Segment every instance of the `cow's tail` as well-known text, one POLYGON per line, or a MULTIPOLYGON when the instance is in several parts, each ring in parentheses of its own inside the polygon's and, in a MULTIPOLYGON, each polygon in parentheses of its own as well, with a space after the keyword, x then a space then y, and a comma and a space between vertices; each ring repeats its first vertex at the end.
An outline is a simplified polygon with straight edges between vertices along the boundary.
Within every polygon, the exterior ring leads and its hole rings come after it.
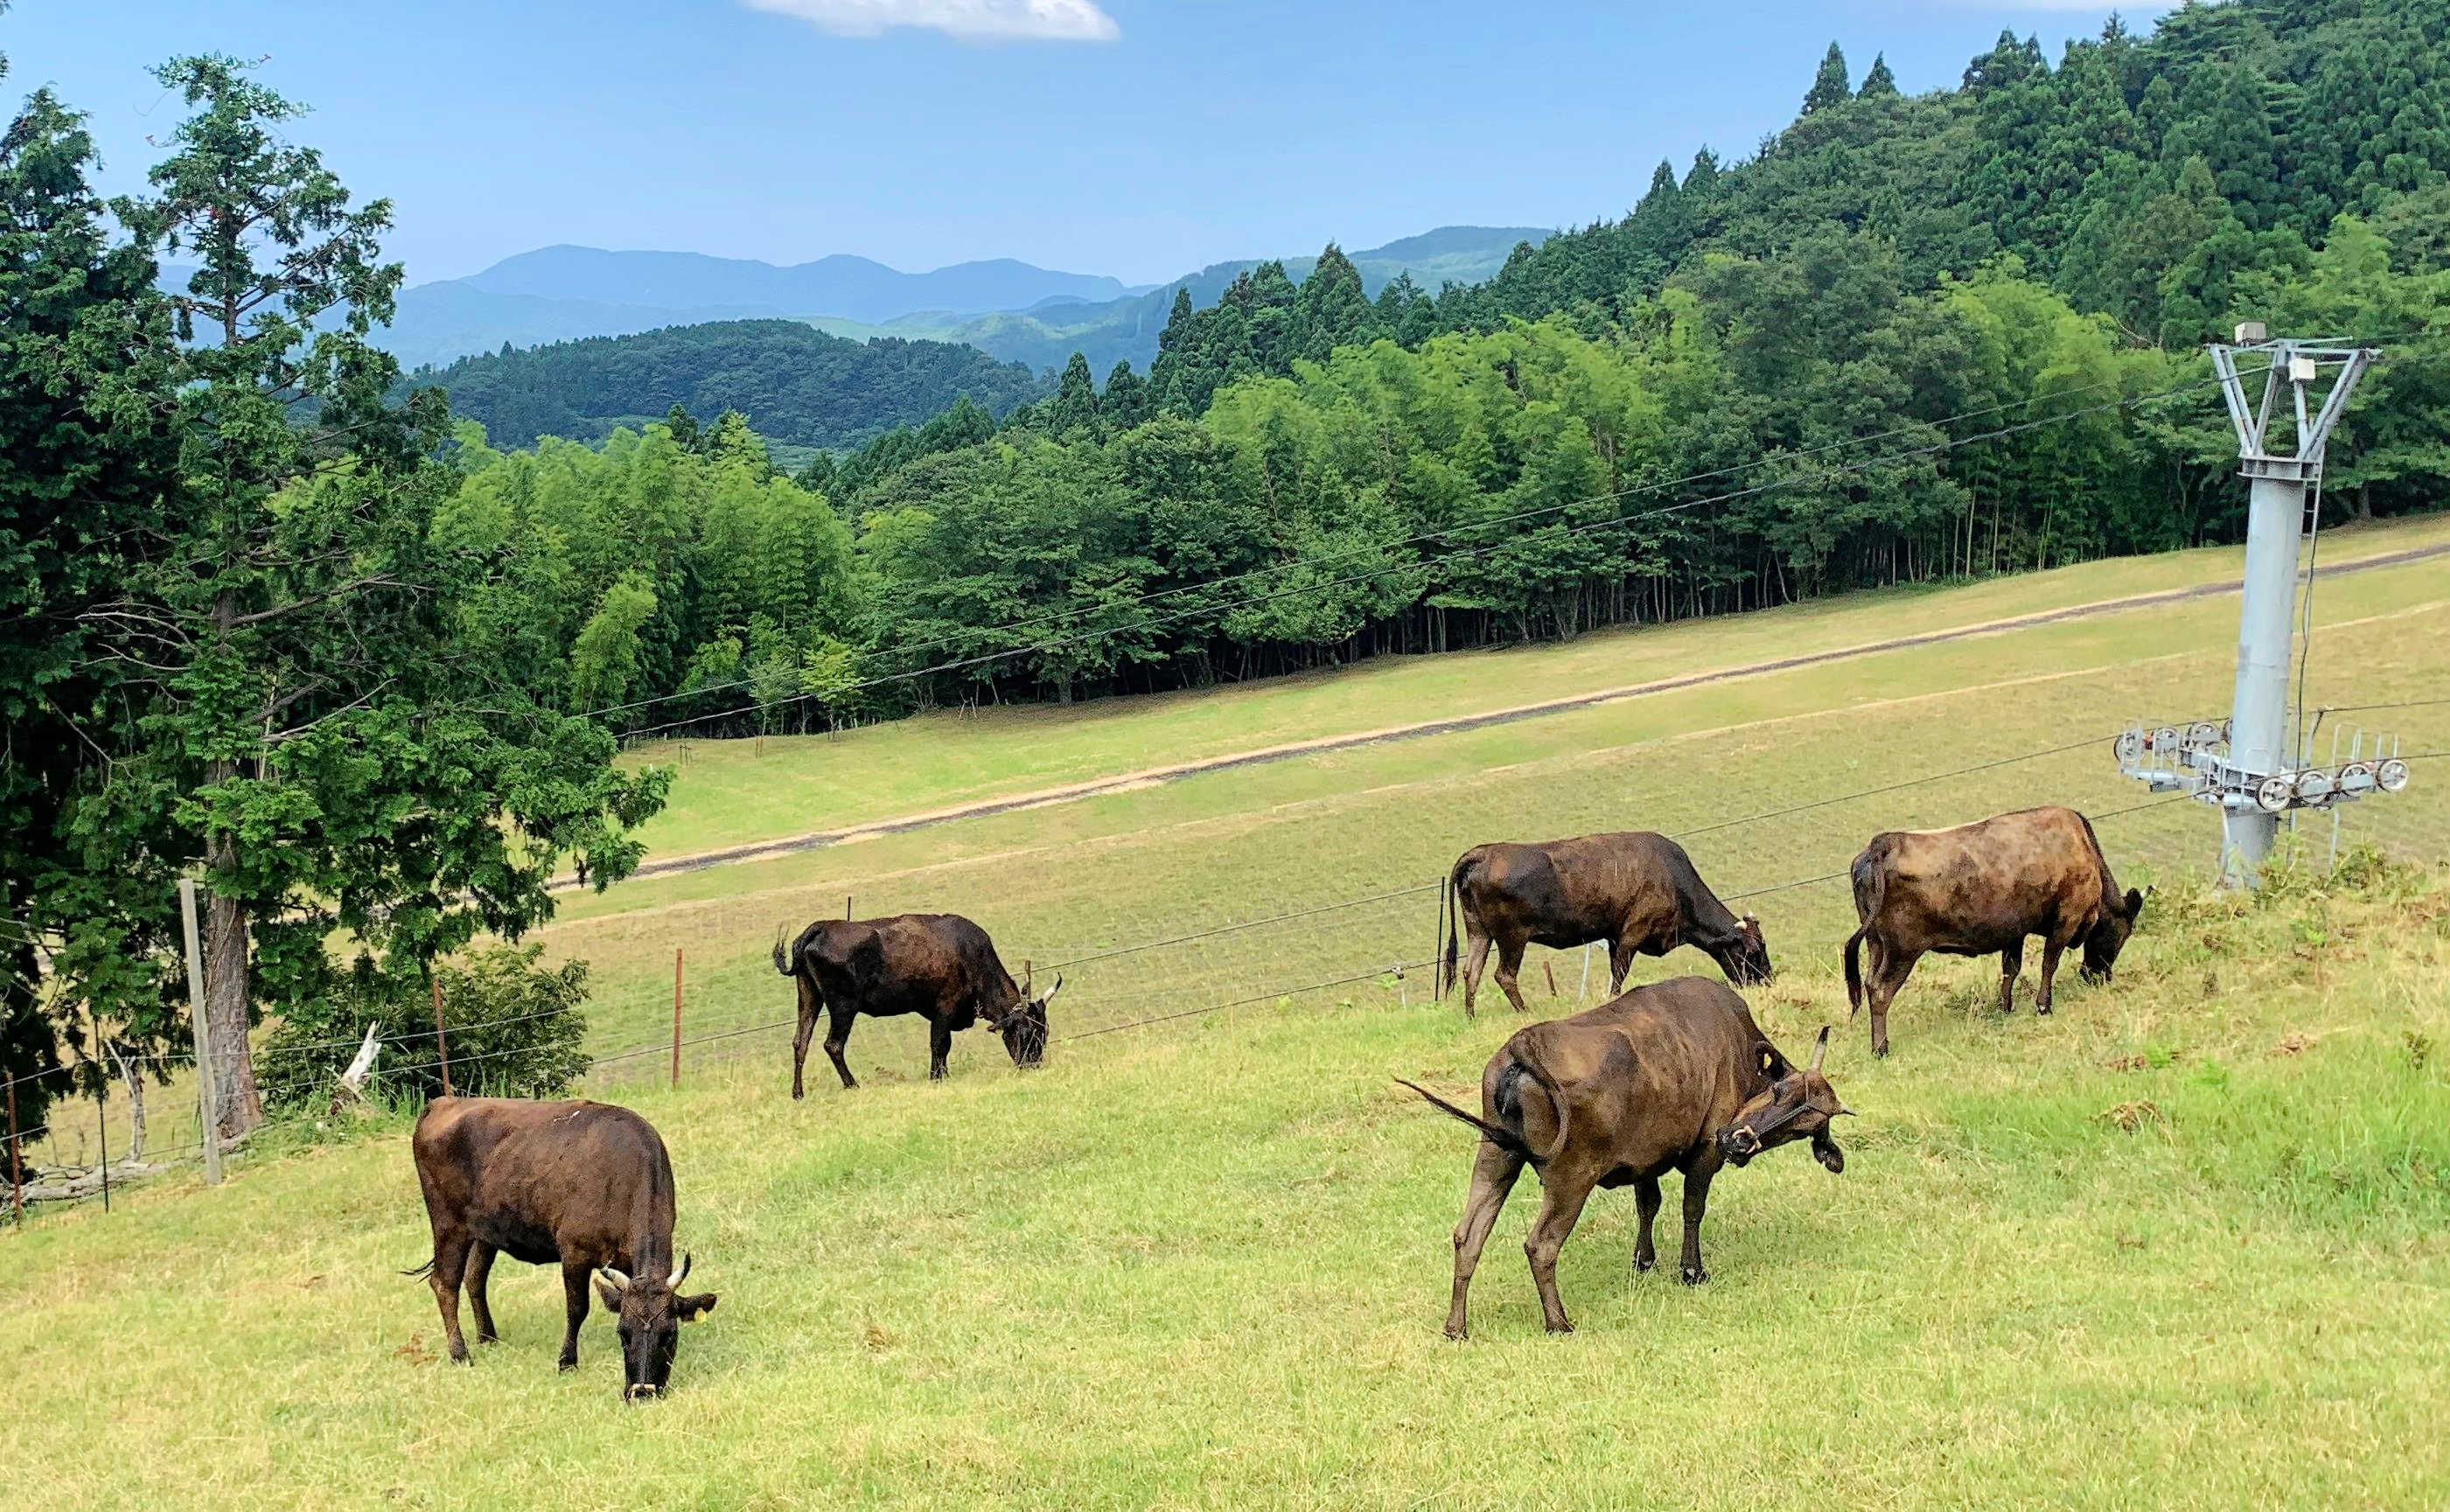
POLYGON ((1398 1077, 1397 1083, 1415 1092, 1436 1109, 1478 1130, 1484 1138, 1530 1164, 1536 1169, 1545 1165, 1546 1158, 1534 1151, 1519 1134, 1500 1124, 1492 1123, 1443 1098, 1413 1082, 1398 1077))
POLYGON ((1445 892, 1448 929, 1444 955, 1437 985, 1437 996, 1442 998, 1451 992, 1459 979, 1459 928, 1457 922, 1460 896, 1477 854, 1476 850, 1468 852, 1456 862, 1448 878, 1445 892))
POLYGON ((1876 838, 1852 863, 1850 874, 1858 918, 1858 928, 1849 938, 1844 947, 1844 971, 1851 1011, 1860 1011, 1864 996, 1859 955, 1882 905, 1885 886, 1885 846, 1881 838, 1876 838))
POLYGON ((430 1258, 418 1267, 398 1272, 405 1277, 416 1278, 429 1276, 436 1263, 434 1256, 430 1258))
POLYGON ((793 977, 795 973, 786 942, 788 924, 778 926, 772 952, 773 963, 779 974, 787 978, 793 977))

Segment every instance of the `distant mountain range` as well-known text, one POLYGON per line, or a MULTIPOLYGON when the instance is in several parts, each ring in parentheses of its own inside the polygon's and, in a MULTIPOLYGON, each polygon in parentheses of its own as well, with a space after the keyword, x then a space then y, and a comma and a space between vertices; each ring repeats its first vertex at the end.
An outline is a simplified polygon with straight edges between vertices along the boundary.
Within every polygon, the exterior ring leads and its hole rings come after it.
MULTIPOLYGON (((1196 302, 1209 305, 1253 260, 1219 263, 1160 286, 1131 286, 1110 277, 1046 270, 1008 259, 967 262, 919 274, 903 273, 866 259, 837 255, 792 266, 685 253, 629 252, 559 245, 515 256, 469 278, 430 282, 404 290, 382 343, 411 369, 479 353, 719 321, 789 318, 853 339, 884 336, 965 343, 998 359, 1043 370, 1083 351, 1100 376, 1118 359, 1147 367, 1177 287, 1189 287, 1196 302)), ((1402 273, 1431 290, 1446 281, 1476 282, 1493 274, 1519 242, 1542 242, 1550 233, 1541 228, 1449 226, 1351 255, 1371 294, 1402 273)), ((1283 260, 1296 281, 1308 274, 1313 257, 1283 260)))

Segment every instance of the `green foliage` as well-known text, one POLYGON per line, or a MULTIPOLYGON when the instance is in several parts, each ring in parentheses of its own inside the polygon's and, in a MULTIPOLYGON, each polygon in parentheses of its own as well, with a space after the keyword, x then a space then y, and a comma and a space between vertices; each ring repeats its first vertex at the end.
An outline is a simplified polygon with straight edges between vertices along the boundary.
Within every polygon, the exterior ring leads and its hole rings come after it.
POLYGON ((736 409, 766 436, 793 445, 834 449, 857 445, 896 425, 919 425, 963 398, 999 417, 1040 395, 1041 386, 1025 365, 997 361, 965 345, 879 337, 862 344, 789 320, 749 320, 673 327, 632 336, 590 339, 464 359, 439 370, 419 370, 413 381, 446 391, 454 413, 483 424, 490 435, 525 444, 544 435, 599 442, 617 427, 636 428, 676 407, 700 415, 736 409))
MULTIPOLYGON (((586 1029, 588 962, 574 959, 550 969, 540 964, 542 947, 496 944, 434 969, 445 1009, 445 1037, 454 1092, 461 1095, 552 1097, 566 1094, 593 1064, 580 1047, 586 1029)), ((429 992, 424 982, 386 976, 362 957, 349 972, 339 973, 315 995, 291 1004, 258 1056, 269 1107, 285 1112, 326 1104, 370 1026, 381 1044, 366 1092, 378 1100, 415 1106, 443 1092, 429 992)))

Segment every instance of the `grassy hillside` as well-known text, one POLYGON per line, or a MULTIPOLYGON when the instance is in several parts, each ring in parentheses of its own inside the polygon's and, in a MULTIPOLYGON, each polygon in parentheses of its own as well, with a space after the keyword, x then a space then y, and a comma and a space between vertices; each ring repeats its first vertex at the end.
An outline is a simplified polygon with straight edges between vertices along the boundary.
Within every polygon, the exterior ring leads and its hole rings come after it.
MULTIPOLYGON (((505 1264, 494 1287, 507 1341, 465 1372, 443 1366, 428 1293, 393 1273, 426 1254, 403 1138, 383 1127, 283 1159, 252 1159, 216 1193, 182 1178, 0 1238, 11 1362, 30 1381, 79 1383, 0 1427, 14 1500, 28 1505, 1537 1505, 1809 1506, 2439 1504, 2450 1489, 2438 1343, 2450 1320, 2450 875, 2365 867, 2335 885, 2294 880, 2249 902, 2199 890, 2212 822, 2191 803, 2143 808, 2097 739, 2129 714, 2216 710, 2227 696, 2235 600, 2206 597, 1720 683, 1459 734, 1367 746, 575 897, 550 943, 597 963, 601 1044, 639 1043, 668 1020, 671 950, 687 948, 695 1034, 771 1021, 790 999, 762 958, 774 925, 842 908, 957 907, 1040 963, 1355 899, 1429 880, 1468 841, 1638 824, 1682 831, 1705 875, 1761 913, 1782 973, 1755 1008, 1791 1051, 1844 1011, 1834 949, 1851 919, 1831 872, 1872 832, 2055 798, 2093 808, 2122 878, 2160 888, 2114 984, 2064 986, 2054 1018, 1992 1014, 1989 962, 1928 962, 1897 1004, 1895 1057, 1872 1063, 1857 1022, 1832 1048, 1832 1077, 1861 1116, 1842 1178, 1788 1151, 1720 1181, 1704 1240, 1714 1280, 1698 1290, 1630 1272, 1631 1200, 1595 1199, 1560 1268, 1577 1335, 1545 1338, 1517 1245, 1537 1194, 1519 1192, 1479 1272, 1471 1344, 1438 1336, 1469 1141, 1389 1079, 1462 1088, 1517 1021, 1424 1003, 1420 977, 1286 992, 1430 954, 1426 894, 1070 966, 1047 1069, 1017 1075, 981 1036, 963 1036, 941 1087, 909 1023, 862 1024, 850 1054, 867 1087, 788 1103, 785 1044, 770 1033, 695 1050, 680 1092, 615 1070, 601 1090, 652 1116, 675 1152, 685 1242, 722 1306, 688 1335, 670 1403, 621 1408, 609 1326, 591 1322, 575 1375, 554 1374, 554 1279, 505 1264), (2083 740, 2080 749, 1799 811, 1798 806, 2083 740), (1110 1035, 1101 1028, 1255 998, 1260 1001, 1110 1035)), ((2116 563, 2010 583, 1085 711, 908 724, 752 754, 694 746, 660 845, 860 821, 1261 744, 1434 717, 2224 577, 2234 564, 2213 554, 2116 563), (760 788, 789 781, 802 802, 764 813, 760 788)), ((2450 572, 2438 559, 2338 577, 2318 595, 2314 699, 2338 704, 2450 696, 2450 572)), ((2450 856, 2450 781, 2425 762, 2409 792, 2352 813, 2348 836, 2450 856)), ((1535 951, 1534 1009, 1570 1007, 1580 961, 1535 951)), ((2449 706, 2387 713, 2418 749, 2450 748, 2449 706)), ((2400 530, 2325 547, 2336 559, 2438 539, 2400 530)), ((1689 953, 1639 968, 1643 979, 1708 967, 1689 953)))

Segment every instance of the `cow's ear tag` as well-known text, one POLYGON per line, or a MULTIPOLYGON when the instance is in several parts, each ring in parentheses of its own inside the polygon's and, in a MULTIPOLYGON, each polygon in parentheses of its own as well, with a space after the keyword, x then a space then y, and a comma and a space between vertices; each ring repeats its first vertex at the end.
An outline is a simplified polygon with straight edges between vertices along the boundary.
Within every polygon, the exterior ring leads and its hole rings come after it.
POLYGON ((1775 1075, 1777 1067, 1777 1058, 1774 1052, 1765 1047, 1761 1051, 1761 1069, 1764 1075, 1775 1075))

